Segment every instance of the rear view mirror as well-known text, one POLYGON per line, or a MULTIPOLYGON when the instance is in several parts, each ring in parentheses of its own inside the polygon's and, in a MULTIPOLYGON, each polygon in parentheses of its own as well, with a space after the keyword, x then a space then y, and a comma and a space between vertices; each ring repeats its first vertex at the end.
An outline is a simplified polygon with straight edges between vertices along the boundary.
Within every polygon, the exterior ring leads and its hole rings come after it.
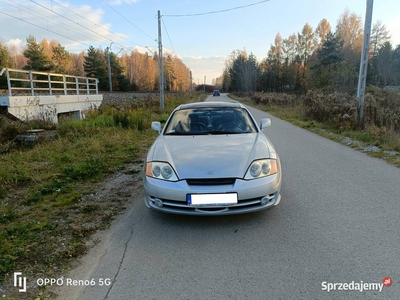
POLYGON ((268 118, 265 118, 261 119, 260 129, 262 130, 267 127, 271 126, 271 120, 268 118))
POLYGON ((151 128, 154 130, 158 131, 159 135, 161 131, 161 123, 157 121, 153 121, 151 125, 151 128))

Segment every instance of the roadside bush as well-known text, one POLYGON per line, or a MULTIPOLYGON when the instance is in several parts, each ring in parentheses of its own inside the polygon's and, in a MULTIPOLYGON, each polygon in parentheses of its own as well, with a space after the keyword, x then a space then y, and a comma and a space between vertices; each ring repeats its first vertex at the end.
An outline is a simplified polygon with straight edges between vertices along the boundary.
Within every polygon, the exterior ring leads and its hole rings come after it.
POLYGON ((251 99, 257 104, 268 105, 268 106, 273 105, 281 107, 294 106, 296 102, 297 98, 296 96, 291 94, 275 93, 256 93, 252 95, 251 99))
POLYGON ((355 97, 342 93, 334 93, 326 95, 315 91, 308 91, 306 95, 302 97, 304 109, 307 117, 319 122, 328 123, 341 130, 347 130, 357 128, 357 101, 355 97))
POLYGON ((150 127, 150 122, 151 124, 150 117, 148 111, 140 108, 137 108, 139 109, 119 112, 117 111, 114 112, 113 117, 114 125, 120 127, 127 129, 127 128, 134 129, 141 131, 142 131, 150 127))
POLYGON ((368 93, 367 93, 365 97, 364 120, 364 124, 367 126, 375 126, 384 128, 388 131, 400 131, 400 95, 382 90, 375 89, 368 93))

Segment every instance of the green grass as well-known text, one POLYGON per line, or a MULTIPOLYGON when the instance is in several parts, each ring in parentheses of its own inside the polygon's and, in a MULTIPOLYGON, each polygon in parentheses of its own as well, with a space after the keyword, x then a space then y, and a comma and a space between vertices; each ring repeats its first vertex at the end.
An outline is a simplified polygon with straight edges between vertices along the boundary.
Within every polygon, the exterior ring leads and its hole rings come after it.
MULTIPOLYGON (((82 197, 89 196, 105 177, 119 170, 124 170, 124 165, 143 161, 144 155, 158 133, 150 129, 151 121, 165 121, 170 113, 178 104, 202 100, 196 95, 182 95, 174 96, 166 95, 164 112, 160 112, 157 105, 143 105, 135 108, 130 101, 113 105, 104 105, 97 111, 87 112, 87 119, 64 121, 57 126, 58 138, 52 141, 42 142, 29 147, 19 145, 9 144, 0 157, 0 282, 12 279, 12 272, 18 270, 30 275, 41 273, 50 278, 55 267, 59 271, 68 268, 69 260, 86 252, 86 238, 96 231, 107 227, 118 212, 124 208, 118 201, 111 207, 106 203, 90 201, 81 201, 82 197)), ((1 137, 7 137, 8 133, 3 133, 1 137)), ((0 130, 10 129, 8 125, 0 130)), ((19 128, 14 128, 13 132, 18 132, 19 128)), ((138 171, 130 171, 132 175, 138 171)))

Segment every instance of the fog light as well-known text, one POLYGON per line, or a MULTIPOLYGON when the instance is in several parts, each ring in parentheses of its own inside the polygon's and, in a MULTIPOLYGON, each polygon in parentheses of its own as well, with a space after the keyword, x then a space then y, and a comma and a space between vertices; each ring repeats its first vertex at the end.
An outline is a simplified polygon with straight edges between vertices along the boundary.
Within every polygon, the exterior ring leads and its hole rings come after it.
POLYGON ((263 206, 267 204, 268 204, 269 200, 267 197, 263 197, 261 200, 261 205, 263 206))
POLYGON ((270 195, 263 197, 260 202, 262 203, 260 204, 264 206, 265 205, 266 205, 274 199, 275 195, 276 194, 270 194, 270 195))
POLYGON ((154 202, 156 206, 161 208, 162 206, 163 208, 163 203, 161 199, 156 198, 154 201, 154 202))

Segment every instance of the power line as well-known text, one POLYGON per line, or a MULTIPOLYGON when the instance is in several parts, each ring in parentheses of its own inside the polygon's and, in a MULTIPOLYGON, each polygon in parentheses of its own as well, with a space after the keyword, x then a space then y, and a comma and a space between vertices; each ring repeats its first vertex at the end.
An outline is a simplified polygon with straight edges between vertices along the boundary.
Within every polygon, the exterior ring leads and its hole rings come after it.
POLYGON ((2 11, 0 11, 0 13, 1 13, 16 19, 22 21, 39 28, 46 30, 50 32, 68 39, 79 43, 80 44, 84 45, 89 47, 91 45, 88 45, 83 42, 73 39, 69 37, 56 32, 33 23, 22 19, 4 12, 2 11))
POLYGON ((270 1, 271 0, 264 0, 258 2, 246 5, 240 6, 222 10, 208 12, 192 14, 174 15, 164 15, 162 16, 171 17, 189 17, 206 15, 210 14, 214 14, 231 11, 234 10, 245 8, 252 6, 253 6, 270 1))
MULTIPOLYGON (((21 9, 21 7, 28 9, 24 6, 20 4, 17 6, 14 5, 0 0, 0 2, 4 3, 21 11, 23 11, 28 14, 36 17, 32 12, 42 16, 48 17, 48 16, 44 14, 37 11, 31 9, 27 10, 21 9)), ((65 26, 67 26, 63 28, 69 27, 74 29, 79 30, 79 29, 71 27, 70 25, 66 24, 54 19, 55 18, 51 18, 49 19, 57 22, 52 24, 61 24, 65 26)), ((84 36, 83 34, 82 32, 71 30, 72 31, 83 36, 84 36)), ((22 20, 22 17, 19 19, 22 20)), ((50 21, 45 20, 48 22, 50 21)), ((88 38, 88 36, 85 36, 86 37, 88 38)))
POLYGON ((134 24, 129 20, 126 18, 112 7, 106 2, 103 0, 101 1, 105 4, 116 13, 129 23, 144 34, 148 37, 153 41, 156 41, 156 39, 155 39, 142 30, 134 24))
MULTIPOLYGON (((55 14, 85 29, 103 38, 108 41, 113 41, 108 37, 104 36, 91 29, 80 24, 63 15, 58 13, 51 9, 33 0, 30 0, 30 1, 55 14)), ((95 23, 80 15, 68 8, 52 0, 52 2, 53 2, 65 9, 73 13, 91 23, 103 29, 109 33, 114 34, 120 37, 118 34, 112 32, 100 25, 95 23)), ((130 43, 134 44, 139 45, 136 43, 132 42, 130 43)))
MULTIPOLYGON (((29 0, 43 8, 50 11, 55 14, 87 30, 103 38, 104 39, 109 42, 113 42, 112 39, 103 35, 100 34, 91 29, 80 24, 63 15, 58 13, 51 9, 33 0, 29 0)), ((109 33, 113 34, 119 37, 124 39, 124 38, 117 34, 112 32, 101 26, 93 22, 78 14, 66 7, 60 4, 53 0, 51 1, 59 5, 65 9, 73 13, 91 23, 102 28, 109 33)), ((114 42, 117 45, 125 49, 127 49, 126 47, 116 42, 114 42)), ((139 44, 128 40, 126 40, 135 45, 142 46, 139 44)))
POLYGON ((161 19, 165 30, 167 34, 169 40, 171 44, 173 51, 175 54, 176 56, 176 52, 172 42, 170 36, 166 27, 163 19, 161 19))

